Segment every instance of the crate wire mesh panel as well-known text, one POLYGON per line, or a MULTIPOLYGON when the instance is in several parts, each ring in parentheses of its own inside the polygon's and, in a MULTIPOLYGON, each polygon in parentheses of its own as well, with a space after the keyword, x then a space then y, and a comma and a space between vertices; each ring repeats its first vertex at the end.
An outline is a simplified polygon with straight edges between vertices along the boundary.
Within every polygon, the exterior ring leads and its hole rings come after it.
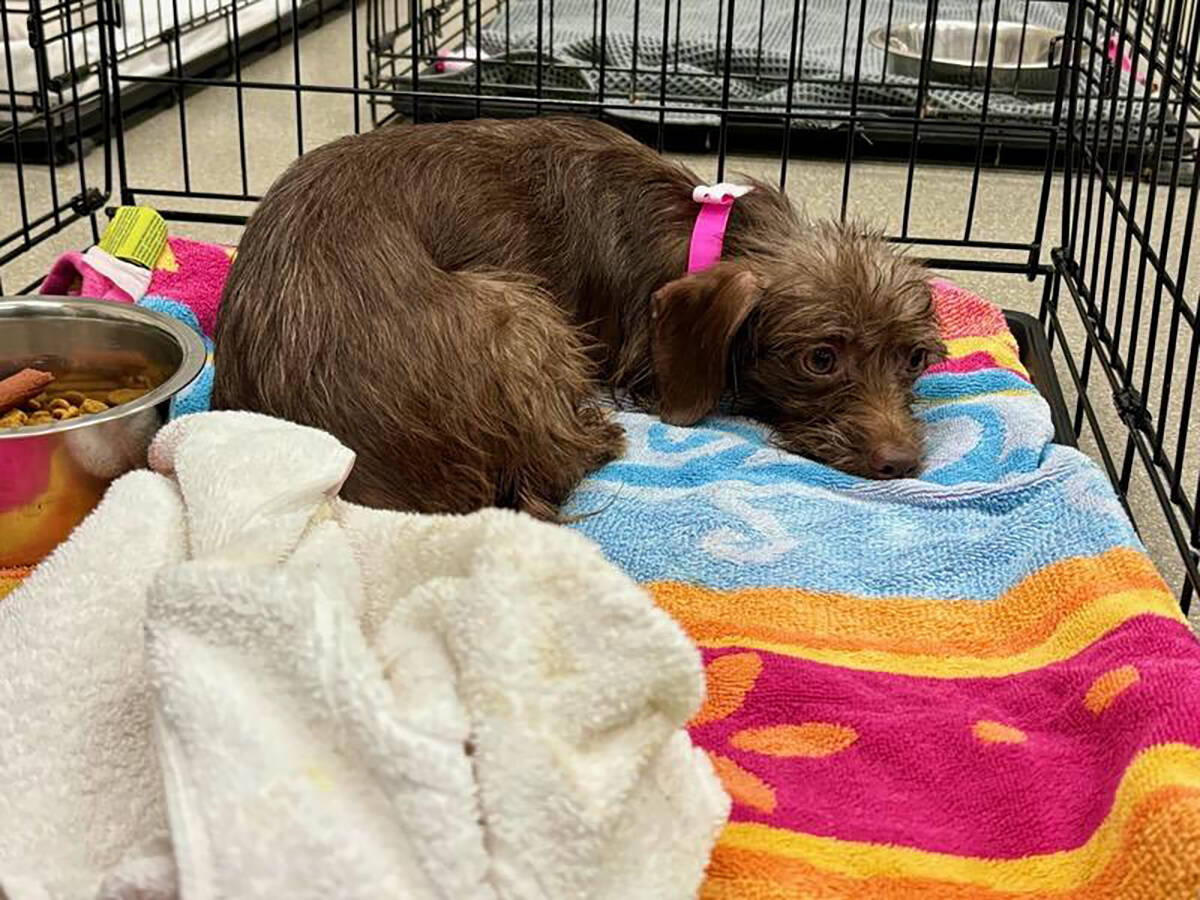
POLYGON ((68 2, 48 6, 0 4, 0 55, 0 159, 12 160, 8 167, 0 166, 0 292, 31 287, 27 284, 5 284, 4 266, 73 225, 82 223, 94 241, 100 232, 96 216, 111 190, 107 73, 97 64, 107 50, 103 43, 109 32, 98 27, 93 5, 68 2), (100 159, 88 167, 83 159, 93 140, 82 131, 82 111, 90 102, 100 110, 100 159), (48 61, 52 56, 63 61, 57 72, 76 72, 95 65, 97 86, 89 94, 76 79, 61 81, 53 73, 48 61), (66 166, 41 166, 34 163, 51 155, 49 144, 63 142, 74 162, 66 166))
POLYGON ((78 246, 97 240, 101 224, 96 217, 114 193, 114 181, 124 169, 123 132, 165 101, 178 109, 179 129, 186 129, 184 92, 190 89, 184 75, 224 77, 268 46, 279 47, 295 27, 322 21, 327 10, 337 9, 337 0, 129 0, 66 0, 57 4, 37 0, 1 0, 0 11, 0 198, 0 288, 11 292, 32 289, 36 268, 12 266, 20 257, 39 259, 44 273, 49 246, 78 246), (122 126, 114 132, 114 117, 122 126))
POLYGON ((1197 587, 1196 549, 1200 542, 1198 454, 1193 426, 1197 361, 1200 345, 1196 316, 1195 264, 1191 257, 1198 185, 1190 170, 1192 150, 1185 138, 1198 121, 1197 64, 1200 22, 1195 3, 1085 4, 1073 24, 1077 81, 1102 88, 1114 82, 1117 65, 1131 75, 1101 103, 1080 102, 1081 90, 1069 94, 1065 128, 1067 167, 1062 183, 1062 246, 1053 250, 1054 290, 1041 312, 1052 338, 1067 343, 1066 316, 1073 316, 1084 332, 1081 354, 1064 347, 1061 358, 1077 394, 1073 423, 1076 433, 1091 430, 1097 453, 1121 495, 1126 498, 1139 463, 1186 569, 1185 601, 1197 587), (1109 399, 1126 428, 1123 435, 1107 434, 1095 404, 1109 399), (1120 125, 1109 129, 1093 127, 1098 116, 1120 125), (1147 127, 1170 116, 1176 127, 1147 127), (1144 178, 1148 171, 1167 178, 1144 178))
MULTIPOLYGON (((859 0, 803 0, 799 2, 682 0, 653 4, 635 0, 513 0, 468 10, 447 29, 448 10, 442 3, 408 9, 382 0, 371 5, 375 83, 397 88, 396 107, 405 114, 437 118, 473 114, 520 114, 522 108, 507 101, 533 97, 598 108, 618 120, 713 126, 723 121, 719 110, 729 107, 733 126, 784 125, 809 131, 850 127, 873 140, 908 142, 912 111, 948 126, 926 132, 926 144, 938 141, 963 149, 975 148, 980 132, 975 126, 985 115, 990 127, 982 133, 989 145, 1044 150, 1053 121, 1068 3, 1014 0, 986 5, 968 0, 859 0), (400 14, 419 22, 419 40, 396 47, 387 41, 400 14), (927 68, 921 68, 925 22, 939 21, 927 68), (970 62, 958 72, 944 64, 946 51, 970 62), (416 95, 424 97, 421 110, 412 108, 416 95)), ((1104 92, 1116 88, 1115 81, 1098 86, 1104 92)))
POLYGON ((3 28, 6 48, 4 83, 8 89, 0 101, 0 110, 28 114, 66 100, 69 88, 98 70, 100 31, 95 3, 68 2, 44 5, 37 0, 27 3, 15 2, 5 3, 3 28))
MULTIPOLYGON (((380 67, 400 89, 421 86, 426 93, 470 94, 477 81, 489 109, 503 110, 505 98, 532 96, 571 101, 592 101, 613 116, 654 121, 660 114, 670 123, 717 124, 721 105, 745 113, 785 113, 791 125, 833 127, 848 124, 842 107, 856 107, 855 126, 868 130, 892 124, 885 117, 890 110, 912 109, 919 99, 922 115, 969 121, 983 109, 987 45, 974 40, 974 73, 961 85, 923 84, 895 31, 925 21, 925 0, 870 0, 854 3, 826 0, 725 2, 721 0, 674 0, 660 4, 632 0, 507 0, 498 12, 486 7, 454 35, 436 31, 437 51, 474 63, 463 67, 430 66, 419 42, 405 52, 379 46, 380 67)), ((1008 121, 1012 138, 1038 136, 1051 119, 1066 4, 1058 2, 1001 2, 997 18, 969 0, 942 0, 937 18, 958 24, 960 33, 985 34, 998 20, 1001 46, 1009 45, 1022 61, 1016 82, 988 98, 989 111, 995 121, 1008 121)), ((394 12, 380 2, 376 14, 387 20, 394 12)), ((439 7, 428 7, 423 14, 441 22, 439 7)))
MULTIPOLYGON (((99 0, 68 0, 56 4, 33 0, 14 0, 3 5, 7 63, 0 75, 0 114, 20 124, 28 158, 53 152, 60 158, 71 151, 70 134, 73 118, 82 117, 81 129, 91 137, 104 123, 101 95, 107 83, 101 76, 101 63, 119 61, 125 76, 207 72, 221 67, 229 71, 234 63, 234 44, 245 54, 272 42, 278 46, 294 17, 303 23, 336 5, 336 0, 304 0, 298 6, 283 0, 122 0, 110 3, 99 0), (35 114, 53 107, 57 112, 43 119, 35 114), (101 12, 106 12, 106 26, 101 25, 101 12)), ((169 85, 125 82, 126 105, 138 106, 166 93, 169 85)))
MULTIPOLYGON (((231 241, 269 182, 296 156, 326 140, 403 118, 419 121, 463 116, 568 113, 604 117, 718 178, 738 169, 775 180, 818 214, 862 217, 886 227, 891 237, 985 294, 1037 314, 1034 328, 1018 332, 1040 387, 1053 398, 1059 381, 1065 400, 1057 410, 1060 439, 1077 443, 1104 465, 1157 560, 1186 605, 1197 586, 1197 436, 1191 433, 1197 358, 1195 263, 1189 251, 1196 203, 1194 156, 1198 19, 1195 3, 1166 0, 851 0, 363 0, 331 14, 322 28, 284 32, 278 52, 259 58, 232 39, 224 72, 197 72, 181 64, 150 75, 137 70, 121 32, 128 9, 104 0, 100 9, 103 93, 112 108, 114 199, 157 206, 183 233, 231 241), (950 21, 969 32, 967 72, 948 78, 932 23, 950 21), (126 97, 138 85, 169 91, 176 108, 135 125, 126 97), (916 49, 903 67, 893 59, 903 46, 916 49), (1018 171, 995 166, 1014 159, 1026 167, 1018 171), (906 26, 908 44, 887 37, 906 26)), ((221 17, 235 37, 245 31, 244 9, 235 3, 221 17)), ((280 8, 295 21, 303 8, 294 0, 280 8)))

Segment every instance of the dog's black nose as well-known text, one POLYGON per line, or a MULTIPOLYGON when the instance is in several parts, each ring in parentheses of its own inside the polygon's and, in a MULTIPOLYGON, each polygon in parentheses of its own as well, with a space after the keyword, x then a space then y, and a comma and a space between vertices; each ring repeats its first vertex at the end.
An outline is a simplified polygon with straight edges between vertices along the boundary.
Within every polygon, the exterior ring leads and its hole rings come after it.
POLYGON ((871 460, 872 470, 876 478, 885 479, 906 478, 915 476, 918 472, 919 458, 917 452, 892 444, 884 444, 873 452, 871 460))

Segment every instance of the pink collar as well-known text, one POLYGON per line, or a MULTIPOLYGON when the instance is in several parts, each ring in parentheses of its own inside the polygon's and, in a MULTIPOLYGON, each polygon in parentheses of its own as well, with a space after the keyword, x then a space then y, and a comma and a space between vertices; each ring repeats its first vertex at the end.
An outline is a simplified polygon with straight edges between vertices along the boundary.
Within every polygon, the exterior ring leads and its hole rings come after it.
POLYGON ((689 250, 688 273, 694 273, 705 269, 717 263, 721 257, 726 228, 734 200, 753 190, 753 186, 746 186, 729 183, 719 183, 711 186, 703 185, 697 186, 693 192, 693 200, 701 205, 694 224, 689 250))

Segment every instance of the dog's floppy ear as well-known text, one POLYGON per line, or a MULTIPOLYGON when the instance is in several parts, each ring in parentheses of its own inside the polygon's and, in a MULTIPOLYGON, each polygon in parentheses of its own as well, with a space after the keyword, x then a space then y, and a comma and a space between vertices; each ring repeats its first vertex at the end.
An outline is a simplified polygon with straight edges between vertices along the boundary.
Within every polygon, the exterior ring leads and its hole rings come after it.
POLYGON ((728 358, 733 339, 758 301, 761 292, 756 278, 743 264, 725 262, 670 282, 655 293, 652 299, 652 348, 660 419, 675 425, 693 425, 715 408, 724 390, 728 358))

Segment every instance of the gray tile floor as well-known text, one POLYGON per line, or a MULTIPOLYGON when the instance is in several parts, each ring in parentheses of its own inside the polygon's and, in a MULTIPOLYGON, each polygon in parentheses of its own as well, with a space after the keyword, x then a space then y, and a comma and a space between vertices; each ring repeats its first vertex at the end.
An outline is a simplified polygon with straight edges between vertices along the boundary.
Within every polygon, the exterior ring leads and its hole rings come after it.
MULTIPOLYGON (((179 108, 165 110, 135 124, 125 135, 129 180, 134 187, 198 191, 239 191, 243 180, 237 125, 238 93, 229 88, 210 88, 188 96, 183 109, 187 125, 187 179, 185 184, 179 108)), ((297 104, 291 90, 244 90, 239 98, 245 115, 246 188, 260 194, 298 153, 297 104)), ((1036 228, 1041 177, 1037 172, 989 169, 981 172, 972 236, 983 240, 1031 241, 1036 228)), ((909 234, 940 238, 962 237, 972 184, 970 168, 921 163, 915 170, 909 234)), ((860 162, 852 170, 848 211, 866 222, 897 232, 902 218, 907 168, 894 163, 860 162)), ((301 37, 300 74, 307 83, 341 86, 352 84, 349 14, 343 14, 301 37)), ((304 94, 299 107, 305 149, 354 130, 356 103, 363 129, 372 125, 366 100, 332 94, 304 94)), ((787 191, 814 216, 836 215, 840 207, 843 171, 841 162, 793 158, 788 169, 787 191)), ((1179 587, 1181 566, 1151 486, 1138 462, 1130 490, 1130 504, 1151 553, 1174 587, 1179 587)), ((951 277, 1008 308, 1037 314, 1043 286, 1015 275, 956 272, 951 277)), ((91 243, 89 228, 79 224, 0 270, 5 287, 12 292, 39 277, 59 251, 91 243)), ((1196 491, 1200 433, 1195 420, 1180 422, 1179 404, 1185 372, 1179 356, 1168 379, 1175 399, 1166 417, 1166 434, 1172 451, 1182 433, 1190 438, 1182 482, 1188 492, 1196 491)), ((245 78, 278 85, 292 85, 296 73, 290 44, 261 57, 244 69, 245 78)), ((1146 300, 1139 316, 1141 356, 1151 327, 1148 280, 1140 280, 1136 260, 1130 272, 1115 268, 1109 290, 1114 298, 1124 278, 1129 304, 1139 297, 1146 300)), ((20 224, 15 167, 0 165, 0 236, 20 224)), ((1111 406, 1107 386, 1093 392, 1100 426, 1108 436, 1120 467, 1124 446, 1123 428, 1111 406)), ((1174 270, 1180 257, 1186 203, 1178 203, 1170 224, 1162 219, 1163 195, 1151 227, 1156 243, 1168 224, 1173 240, 1166 257, 1174 270)), ((45 208, 51 188, 45 168, 26 168, 25 190, 30 209, 45 208)), ((203 239, 236 242, 237 227, 178 224, 174 231, 203 239)), ((777 177, 779 159, 739 157, 730 160, 730 171, 777 177)), ((1046 247, 1057 246, 1063 181, 1057 177, 1050 193, 1046 247)), ((1156 373, 1162 373, 1171 318, 1158 321, 1155 353, 1149 357, 1156 373)), ((1076 360, 1084 343, 1083 330, 1075 314, 1064 314, 1064 327, 1076 360)), ((191 200, 186 209, 227 212, 248 212, 247 205, 191 200)), ((80 176, 73 165, 57 170, 59 194, 76 191, 80 176)), ((101 184, 106 154, 94 151, 86 160, 87 178, 101 184)), ((714 156, 685 157, 703 176, 715 175, 714 156)), ((1191 258, 1188 283, 1195 285, 1200 259, 1191 258)), ((1116 247, 1118 260, 1125 233, 1118 229, 1116 247)), ((1096 445, 1085 436, 1083 448, 1095 455, 1096 445)), ((359 47, 359 71, 365 71, 365 52, 359 47)), ((999 253, 989 258, 1017 260, 1016 255, 999 253)), ((1186 325, 1179 335, 1185 343, 1192 337, 1186 325)), ((363 35, 365 19, 360 7, 358 30, 363 35)), ((143 194, 138 201, 153 204, 156 198, 143 194)), ((1141 184, 1143 208, 1149 187, 1141 184)), ((1068 383, 1067 395, 1073 409, 1074 395, 1068 383)), ((1150 397, 1156 405, 1160 392, 1156 387, 1150 397)), ((1126 333, 1135 316, 1127 312, 1126 333)), ((1060 376, 1068 380, 1059 356, 1060 376)), ((1121 196, 1128 201, 1131 182, 1121 196)))

